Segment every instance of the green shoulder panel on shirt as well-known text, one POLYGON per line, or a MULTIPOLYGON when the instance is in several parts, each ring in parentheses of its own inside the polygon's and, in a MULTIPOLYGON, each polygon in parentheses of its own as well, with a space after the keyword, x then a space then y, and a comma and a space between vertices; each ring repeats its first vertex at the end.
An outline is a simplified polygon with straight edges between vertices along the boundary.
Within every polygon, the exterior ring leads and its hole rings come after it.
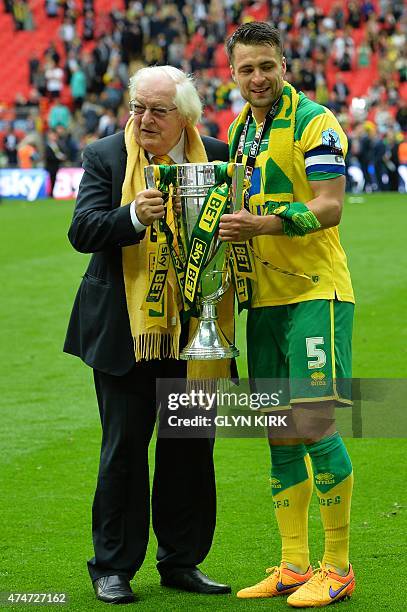
POLYGON ((301 91, 299 94, 299 101, 296 112, 296 122, 294 136, 294 141, 299 141, 301 138, 304 131, 312 119, 318 116, 326 113, 325 107, 309 99, 301 91))

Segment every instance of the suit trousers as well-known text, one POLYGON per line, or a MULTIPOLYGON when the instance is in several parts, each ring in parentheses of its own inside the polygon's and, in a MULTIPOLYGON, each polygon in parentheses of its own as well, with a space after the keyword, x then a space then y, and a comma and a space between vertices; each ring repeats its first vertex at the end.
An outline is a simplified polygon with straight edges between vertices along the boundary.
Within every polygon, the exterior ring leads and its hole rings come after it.
MULTIPOLYGON (((156 378, 186 378, 186 362, 170 359, 138 362, 125 376, 114 376, 94 370, 94 379, 102 427, 102 439, 98 479, 92 510, 92 521, 94 556, 87 564, 92 581, 107 575, 124 575, 130 580, 143 562, 148 544, 150 517, 150 491, 148 449, 156 421, 156 378)), ((194 567, 203 561, 211 546, 216 521, 216 495, 213 456, 213 440, 206 438, 158 438, 156 442, 154 475, 151 496, 152 524, 158 542, 157 567, 161 573, 174 567, 194 567)))

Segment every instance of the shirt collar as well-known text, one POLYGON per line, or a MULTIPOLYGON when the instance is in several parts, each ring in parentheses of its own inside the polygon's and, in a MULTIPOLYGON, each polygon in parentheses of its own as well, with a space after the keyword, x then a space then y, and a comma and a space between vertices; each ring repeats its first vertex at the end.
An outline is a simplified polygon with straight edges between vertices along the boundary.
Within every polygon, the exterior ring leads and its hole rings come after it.
MULTIPOLYGON (((179 142, 166 154, 177 164, 182 164, 185 160, 184 148, 185 142, 185 133, 183 129, 179 142)), ((147 151, 147 155, 150 162, 155 155, 147 151)))

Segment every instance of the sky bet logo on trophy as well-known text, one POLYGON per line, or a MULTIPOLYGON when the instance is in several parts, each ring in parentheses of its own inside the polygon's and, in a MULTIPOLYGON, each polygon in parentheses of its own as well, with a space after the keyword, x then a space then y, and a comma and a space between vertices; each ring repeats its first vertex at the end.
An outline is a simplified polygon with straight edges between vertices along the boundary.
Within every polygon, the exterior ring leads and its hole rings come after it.
POLYGON ((191 316, 199 317, 197 329, 187 346, 180 352, 180 358, 187 360, 214 360, 237 357, 240 352, 227 337, 218 324, 217 306, 234 278, 234 246, 218 240, 218 228, 220 217, 225 213, 231 213, 241 207, 245 183, 243 164, 210 162, 212 163, 188 163, 176 165, 150 165, 145 168, 145 179, 147 188, 157 188, 165 194, 164 201, 169 201, 176 193, 181 200, 181 215, 173 214, 172 207, 166 205, 164 218, 157 221, 151 231, 156 233, 156 250, 150 275, 155 288, 146 298, 147 302, 163 303, 164 288, 167 281, 169 267, 172 263, 182 300, 181 306, 184 320, 191 316))

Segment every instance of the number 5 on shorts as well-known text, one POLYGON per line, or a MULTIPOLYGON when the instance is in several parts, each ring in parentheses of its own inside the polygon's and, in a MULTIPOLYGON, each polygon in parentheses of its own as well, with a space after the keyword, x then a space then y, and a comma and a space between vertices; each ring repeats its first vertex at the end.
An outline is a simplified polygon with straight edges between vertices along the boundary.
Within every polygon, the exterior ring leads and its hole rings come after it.
POLYGON ((324 337, 306 337, 306 344, 307 356, 309 359, 316 358, 312 361, 308 360, 308 369, 318 369, 323 367, 326 363, 326 354, 324 350, 316 347, 319 345, 324 345, 324 337))

